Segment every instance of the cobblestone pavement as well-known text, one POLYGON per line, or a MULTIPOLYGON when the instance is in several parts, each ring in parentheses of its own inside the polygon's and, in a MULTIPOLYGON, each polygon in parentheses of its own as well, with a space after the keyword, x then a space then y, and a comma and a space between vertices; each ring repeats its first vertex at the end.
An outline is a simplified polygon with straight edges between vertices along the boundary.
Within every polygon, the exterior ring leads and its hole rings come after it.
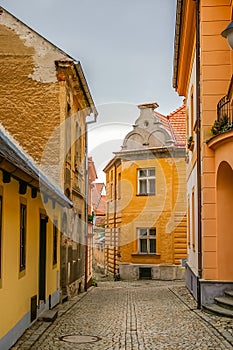
POLYGON ((233 344, 230 330, 233 325, 233 321, 206 314, 196 308, 196 303, 181 282, 148 281, 118 282, 107 281, 99 283, 98 287, 93 287, 88 291, 59 307, 59 316, 52 324, 38 321, 27 331, 12 349, 53 350, 90 350, 163 350, 220 349, 233 349, 233 344), (70 335, 75 337, 65 337, 70 335))

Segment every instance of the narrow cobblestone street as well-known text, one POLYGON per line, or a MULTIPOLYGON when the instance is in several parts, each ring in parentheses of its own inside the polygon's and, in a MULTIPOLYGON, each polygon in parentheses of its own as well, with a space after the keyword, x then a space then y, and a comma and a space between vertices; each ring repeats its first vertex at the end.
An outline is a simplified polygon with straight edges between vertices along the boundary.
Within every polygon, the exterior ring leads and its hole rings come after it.
MULTIPOLYGON (((207 322, 208 316, 198 314, 197 310, 192 308, 192 301, 186 293, 179 295, 179 290, 185 290, 183 283, 155 281, 115 282, 100 282, 97 288, 93 288, 81 297, 77 297, 60 307, 58 317, 52 324, 38 321, 29 329, 12 349, 57 350, 75 349, 86 350, 152 350, 209 349, 233 349, 231 345, 210 322, 207 322)), ((224 322, 233 322, 228 320, 224 322)))

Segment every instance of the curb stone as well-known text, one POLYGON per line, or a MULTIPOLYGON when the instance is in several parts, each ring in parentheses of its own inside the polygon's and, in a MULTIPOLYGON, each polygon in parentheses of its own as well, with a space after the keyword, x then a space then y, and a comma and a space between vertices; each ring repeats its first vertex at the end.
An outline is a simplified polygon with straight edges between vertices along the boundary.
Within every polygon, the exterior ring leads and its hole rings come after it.
MULTIPOLYGON (((54 321, 48 323, 48 322, 37 319, 23 334, 18 340, 10 349, 11 350, 23 349, 27 350, 31 348, 44 333, 46 331, 50 328, 54 321)), ((88 290, 77 295, 67 301, 63 304, 59 304, 55 306, 52 310, 59 312, 57 318, 59 318, 71 309, 74 305, 75 304, 84 298, 88 293, 92 291, 95 287, 91 286, 88 290)))
POLYGON ((171 292, 173 292, 185 305, 199 317, 207 323, 221 335, 233 346, 233 320, 226 317, 223 317, 208 313, 203 310, 198 310, 197 307, 197 303, 191 294, 185 286, 180 286, 182 287, 173 287, 169 288, 171 292))

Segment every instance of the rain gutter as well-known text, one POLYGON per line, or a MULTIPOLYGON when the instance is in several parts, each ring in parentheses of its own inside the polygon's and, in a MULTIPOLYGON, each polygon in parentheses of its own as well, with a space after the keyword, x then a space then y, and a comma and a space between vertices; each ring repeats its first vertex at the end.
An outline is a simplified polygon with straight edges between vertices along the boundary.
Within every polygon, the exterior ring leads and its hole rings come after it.
POLYGON ((201 193, 201 189, 202 185, 201 180, 201 122, 200 99, 200 0, 194 0, 196 3, 196 125, 195 132, 196 130, 197 150, 197 199, 198 203, 197 207, 198 219, 198 269, 197 292, 197 308, 201 310, 201 288, 200 281, 202 278, 202 212, 201 193))

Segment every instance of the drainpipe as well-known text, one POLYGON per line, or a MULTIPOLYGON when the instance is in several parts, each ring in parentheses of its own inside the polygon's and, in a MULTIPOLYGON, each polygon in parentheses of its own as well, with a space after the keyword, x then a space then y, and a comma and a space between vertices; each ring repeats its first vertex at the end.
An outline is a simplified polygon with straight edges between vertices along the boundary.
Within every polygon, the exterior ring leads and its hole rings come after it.
POLYGON ((117 203, 116 205, 117 197, 116 199, 117 193, 116 189, 117 179, 116 177, 117 173, 116 168, 116 164, 114 164, 114 215, 113 219, 114 231, 114 279, 115 281, 116 273, 116 217, 117 203))
POLYGON ((201 222, 202 217, 201 184, 201 124, 200 101, 200 0, 195 0, 196 4, 196 122, 197 122, 196 126, 197 148, 197 188, 198 210, 198 268, 197 291, 197 308, 201 310, 201 288, 200 281, 202 278, 202 220, 201 222))
POLYGON ((94 119, 90 121, 86 121, 85 126, 85 267, 84 286, 84 290, 87 291, 88 285, 87 286, 88 270, 88 143, 87 128, 89 124, 92 124, 96 122, 97 116, 98 115, 94 114, 94 119))

